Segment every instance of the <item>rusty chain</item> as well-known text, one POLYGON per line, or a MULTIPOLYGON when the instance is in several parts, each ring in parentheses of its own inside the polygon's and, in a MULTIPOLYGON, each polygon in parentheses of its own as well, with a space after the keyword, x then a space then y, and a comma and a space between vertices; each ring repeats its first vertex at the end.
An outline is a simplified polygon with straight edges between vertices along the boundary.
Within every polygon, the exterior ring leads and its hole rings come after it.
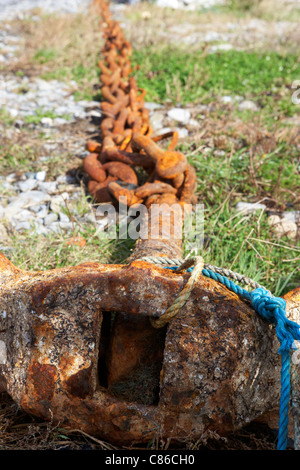
POLYGON ((90 153, 84 160, 84 170, 89 175, 88 190, 97 203, 120 201, 120 196, 127 197, 127 206, 132 206, 144 203, 147 208, 154 203, 159 203, 163 194, 163 202, 167 204, 179 203, 183 207, 187 208, 186 204, 195 203, 196 173, 182 153, 175 151, 178 139, 178 133, 173 131, 154 137, 149 118, 149 112, 145 106, 144 98, 146 93, 144 89, 139 89, 135 79, 132 75, 131 57, 132 49, 130 44, 124 37, 119 23, 111 18, 108 3, 104 0, 95 0, 94 5, 99 8, 102 18, 101 25, 105 39, 105 44, 102 52, 103 60, 99 61, 98 65, 101 71, 100 77, 103 100, 101 104, 101 110, 104 117, 100 125, 102 144, 94 141, 87 141, 87 148, 90 153), (158 146, 157 142, 171 137, 171 142, 165 152, 158 146), (140 168, 143 170, 141 179, 135 170, 140 168))

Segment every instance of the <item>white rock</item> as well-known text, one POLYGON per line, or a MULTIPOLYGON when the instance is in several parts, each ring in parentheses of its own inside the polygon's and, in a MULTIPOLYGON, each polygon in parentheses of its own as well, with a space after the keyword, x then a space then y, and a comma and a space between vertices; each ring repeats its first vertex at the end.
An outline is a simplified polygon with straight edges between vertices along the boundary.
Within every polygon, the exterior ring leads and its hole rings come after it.
POLYGON ((48 214, 48 208, 45 206, 36 206, 41 208, 36 212, 35 216, 40 219, 44 219, 48 214))
POLYGON ((294 222, 295 224, 298 221, 300 221, 300 211, 284 211, 282 215, 283 215, 283 218, 288 219, 294 222))
POLYGON ((42 204, 40 205, 36 205, 31 207, 30 210, 34 212, 36 214, 43 213, 41 212, 46 211, 45 215, 41 216, 44 217, 47 213, 48 212, 47 205, 42 204))
POLYGON ((205 42, 219 41, 221 38, 220 34, 214 31, 209 31, 211 32, 206 33, 203 39, 204 39, 205 42))
POLYGON ((57 213, 61 212, 61 209, 66 207, 66 203, 65 202, 69 197, 70 196, 66 193, 61 194, 63 195, 57 195, 52 197, 51 200, 50 206, 52 211, 57 213))
POLYGON ((58 223, 60 228, 63 230, 69 231, 73 230, 73 226, 71 222, 63 222, 59 221, 58 223))
POLYGON ((189 121, 191 117, 191 115, 189 111, 181 108, 173 108, 167 112, 169 118, 174 120, 183 124, 187 124, 189 121))
POLYGON ((221 157, 225 156, 226 152, 223 150, 215 150, 214 153, 215 156, 221 157))
POLYGON ((58 222, 56 222, 58 221, 54 222, 48 225, 47 228, 51 231, 55 233, 57 233, 61 232, 61 229, 58 222))
POLYGON ((49 225, 58 220, 58 215, 54 212, 50 213, 44 218, 44 225, 48 226, 49 225))
POLYGON ((13 173, 11 174, 10 174, 6 176, 6 180, 8 183, 12 183, 16 181, 16 175, 17 174, 13 173))
POLYGON ((101 118, 102 114, 100 111, 94 110, 90 110, 92 111, 88 112, 88 115, 92 117, 99 118, 101 118))
POLYGON ((65 175, 61 175, 56 178, 56 182, 59 184, 75 184, 77 179, 72 176, 67 174, 65 175))
POLYGON ((19 111, 18 110, 13 108, 9 108, 8 111, 9 113, 12 118, 16 118, 19 114, 19 111))
POLYGON ((259 210, 264 210, 266 209, 266 205, 259 203, 255 203, 239 202, 236 206, 236 210, 244 214, 248 214, 259 210))
POLYGON ((42 225, 36 227, 32 230, 38 235, 47 235, 49 232, 49 230, 45 227, 42 225))
POLYGON ((145 102, 145 107, 150 111, 154 111, 161 108, 163 107, 159 104, 151 102, 145 102))
POLYGON ((268 218, 268 222, 274 229, 276 233, 280 236, 287 236, 291 238, 295 238, 297 234, 297 225, 292 220, 285 218, 281 218, 277 215, 273 215, 268 218))
POLYGON ((268 217, 268 221, 269 225, 273 226, 278 224, 279 222, 280 224, 281 218, 277 215, 271 215, 268 217))
POLYGON ((96 216, 94 212, 89 212, 84 218, 87 223, 96 224, 97 222, 96 216))
POLYGON ((160 130, 162 126, 164 118, 164 114, 161 112, 154 112, 150 117, 150 123, 154 131, 160 130))
POLYGON ((176 131, 178 133, 178 137, 181 138, 185 138, 187 137, 189 133, 187 129, 186 128, 170 127, 164 127, 166 128, 162 128, 160 131, 162 134, 167 133, 172 131, 176 131))
POLYGON ((65 214, 63 212, 59 212, 59 220, 64 223, 69 223, 70 221, 69 217, 65 214))
POLYGON ((23 192, 4 208, 4 217, 9 219, 19 212, 21 208, 28 208, 34 206, 39 205, 44 202, 50 201, 50 196, 43 192, 35 190, 31 190, 33 191, 23 192))
POLYGON ((29 178, 24 181, 20 181, 17 183, 17 187, 22 191, 24 192, 35 189, 36 188, 38 183, 37 182, 36 180, 32 178, 29 178))
POLYGON ((46 171, 44 170, 37 172, 35 176, 35 178, 39 181, 43 182, 45 180, 46 176, 46 171))
POLYGON ((178 136, 181 139, 186 138, 188 136, 189 132, 186 128, 177 128, 178 136))
POLYGON ((20 222, 16 223, 14 227, 16 231, 30 230, 32 226, 30 222, 26 221, 22 221, 24 222, 20 222))
POLYGON ((70 123, 68 122, 71 122, 66 119, 57 117, 53 119, 53 125, 55 126, 59 126, 64 125, 70 123))
POLYGON ((207 51, 209 53, 213 53, 221 51, 228 51, 233 49, 233 46, 230 44, 224 43, 226 44, 221 44, 210 46, 207 51))
POLYGON ((156 2, 157 6, 162 7, 166 7, 176 9, 182 8, 182 5, 180 1, 178 0, 157 0, 156 2))
POLYGON ((43 125, 41 126, 47 127, 51 127, 53 124, 53 119, 49 117, 46 117, 42 118, 40 122, 43 125))
POLYGON ((231 103, 233 101, 233 97, 232 97, 228 95, 225 95, 221 97, 220 100, 222 102, 225 104, 231 103))
POLYGON ((247 110, 252 111, 258 111, 259 109, 259 107, 252 101, 248 100, 244 100, 239 104, 238 109, 241 111, 247 110))
POLYGON ((22 210, 16 213, 15 214, 12 220, 23 221, 28 221, 33 219, 34 218, 34 214, 28 210, 26 209, 20 209, 22 210))
POLYGON ((56 190, 56 183, 55 181, 51 182, 53 181, 49 182, 39 182, 38 187, 39 190, 42 191, 43 191, 49 194, 54 194, 56 190))
POLYGON ((7 241, 9 237, 8 238, 8 234, 5 226, 3 225, 5 224, 0 223, 0 241, 7 241))

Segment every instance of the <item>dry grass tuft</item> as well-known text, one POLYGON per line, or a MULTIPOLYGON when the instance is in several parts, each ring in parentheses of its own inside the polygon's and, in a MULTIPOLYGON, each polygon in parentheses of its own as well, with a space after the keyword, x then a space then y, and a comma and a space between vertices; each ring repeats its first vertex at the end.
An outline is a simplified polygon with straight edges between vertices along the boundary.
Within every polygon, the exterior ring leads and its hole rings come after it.
POLYGON ((84 86, 91 88, 98 83, 98 78, 95 65, 103 44, 103 40, 100 29, 98 16, 87 15, 83 14, 73 15, 54 14, 41 16, 39 20, 13 20, 11 26, 23 39, 23 44, 17 54, 17 60, 9 65, 8 71, 21 71, 29 76, 49 75, 53 74, 54 78, 61 78, 68 80, 79 78, 84 86))

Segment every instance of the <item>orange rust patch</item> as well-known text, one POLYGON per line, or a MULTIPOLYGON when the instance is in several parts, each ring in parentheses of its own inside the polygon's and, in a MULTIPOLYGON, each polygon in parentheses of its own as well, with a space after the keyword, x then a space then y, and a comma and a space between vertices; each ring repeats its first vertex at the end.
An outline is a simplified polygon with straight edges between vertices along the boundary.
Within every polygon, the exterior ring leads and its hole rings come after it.
POLYGON ((36 361, 33 361, 29 368, 28 375, 28 383, 32 385, 33 389, 33 393, 35 397, 38 402, 44 401, 51 402, 54 395, 56 378, 57 378, 57 370, 55 366, 48 364, 41 364, 36 361))
POLYGON ((75 374, 70 377, 66 382, 67 389, 70 394, 78 397, 82 399, 87 397, 94 390, 91 390, 91 382, 92 366, 81 370, 75 374))

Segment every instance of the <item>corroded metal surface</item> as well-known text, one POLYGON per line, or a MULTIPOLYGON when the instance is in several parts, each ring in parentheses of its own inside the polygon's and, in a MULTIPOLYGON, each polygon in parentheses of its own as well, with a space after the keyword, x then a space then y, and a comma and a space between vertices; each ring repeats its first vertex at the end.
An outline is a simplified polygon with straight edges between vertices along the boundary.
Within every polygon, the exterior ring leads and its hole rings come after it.
MULTIPOLYGON (((1 385, 25 411, 68 427, 77 427, 90 433, 120 444, 148 441, 155 437, 172 438, 176 440, 194 440, 200 438, 204 430, 211 429, 223 434, 236 429, 271 409, 278 400, 280 392, 280 359, 277 353, 278 345, 273 327, 260 319, 248 305, 221 285, 201 276, 184 309, 165 329, 157 330, 150 325, 149 316, 159 316, 169 306, 185 284, 189 274, 177 274, 141 261, 135 261, 128 265, 104 265, 93 263, 50 271, 30 273, 18 269, 1 255, 0 314, 1 331, 0 338, 2 363, 0 367, 1 385), (111 325, 111 311, 115 316, 115 323, 111 325)), ((293 310, 293 319, 299 320, 300 310, 293 310)))
POLYGON ((99 61, 101 88, 103 98, 101 109, 104 116, 100 126, 101 134, 101 143, 91 141, 87 142, 87 149, 91 152, 84 161, 84 169, 90 178, 88 189, 97 202, 111 202, 118 201, 121 196, 126 196, 128 206, 144 203, 148 207, 156 201, 158 196, 163 193, 165 197, 165 201, 171 204, 175 201, 183 205, 189 204, 193 201, 196 182, 196 174, 182 153, 175 151, 178 138, 177 132, 169 132, 160 136, 154 136, 149 121, 149 112, 144 105, 145 90, 139 89, 134 78, 130 75, 132 71, 131 60, 131 46, 124 37, 119 23, 111 18, 107 2, 103 0, 94 0, 94 6, 98 8, 102 18, 101 25, 106 42, 102 52, 103 60, 99 61), (172 137, 167 151, 163 151, 156 142, 172 137), (143 167, 142 183, 139 182, 134 167, 143 167))

